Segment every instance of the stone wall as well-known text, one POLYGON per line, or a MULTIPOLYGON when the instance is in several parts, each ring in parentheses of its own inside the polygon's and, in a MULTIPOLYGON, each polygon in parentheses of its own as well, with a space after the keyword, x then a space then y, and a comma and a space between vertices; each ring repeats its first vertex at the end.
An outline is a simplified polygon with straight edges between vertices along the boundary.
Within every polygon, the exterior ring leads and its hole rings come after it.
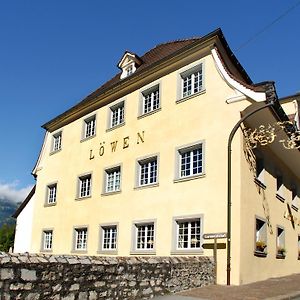
POLYGON ((21 299, 26 300, 38 300, 43 299, 52 300, 87 300, 104 299, 108 300, 119 299, 148 299, 160 295, 215 283, 214 272, 214 264, 212 259, 207 257, 99 257, 67 256, 15 254, 0 253, 0 299, 7 300, 21 299))

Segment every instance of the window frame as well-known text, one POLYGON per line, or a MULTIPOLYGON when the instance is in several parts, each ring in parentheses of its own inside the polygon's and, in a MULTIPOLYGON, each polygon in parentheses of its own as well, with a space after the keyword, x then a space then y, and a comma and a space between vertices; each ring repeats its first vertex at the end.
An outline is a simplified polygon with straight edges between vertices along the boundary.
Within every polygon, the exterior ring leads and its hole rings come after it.
MULTIPOLYGON (((122 164, 116 164, 118 165, 111 166, 104 169, 103 182, 103 188, 102 195, 109 195, 113 194, 120 193, 122 189, 122 164), (108 191, 108 176, 110 172, 113 172, 117 170, 119 170, 120 173, 120 177, 119 182, 120 180, 119 189, 117 190, 115 189, 111 191, 108 191)), ((115 179, 114 180, 115 182, 115 179)), ((115 183, 114 184, 115 186, 115 183)))
POLYGON ((162 91, 161 87, 162 85, 161 81, 156 81, 142 88, 139 93, 139 101, 138 118, 141 118, 155 113, 161 110, 161 101, 162 91), (154 103, 153 105, 154 100, 151 96, 150 105, 151 109, 149 111, 145 112, 145 97, 150 94, 157 90, 158 92, 158 103, 159 103, 157 108, 153 109, 154 103))
POLYGON ((118 252, 118 248, 119 230, 119 223, 117 222, 115 223, 103 223, 99 225, 99 236, 98 253, 101 254, 105 254, 116 255, 118 252), (104 239, 105 235, 104 231, 107 229, 111 229, 114 228, 116 229, 116 234, 115 243, 116 247, 114 248, 104 248, 104 239))
POLYGON ((41 252, 52 252, 53 250, 53 235, 54 237, 53 232, 54 232, 53 228, 46 228, 42 230, 41 247, 41 252), (46 235, 47 233, 51 233, 51 246, 52 247, 48 248, 45 247, 46 243, 46 235))
POLYGON ((50 155, 58 152, 62 150, 62 130, 60 130, 52 134, 51 139, 52 137, 51 144, 51 148, 50 155), (59 146, 57 148, 56 143, 56 139, 59 138, 60 138, 59 142, 59 146))
MULTIPOLYGON (((201 254, 204 252, 203 247, 203 243, 204 239, 203 238, 204 218, 204 214, 197 214, 195 215, 189 215, 177 216, 173 217, 172 224, 173 222, 172 229, 172 245, 171 254, 201 254), (189 222, 190 223, 194 221, 199 219, 200 223, 200 235, 199 233, 200 241, 200 247, 194 248, 189 247, 187 248, 178 248, 178 227, 179 223, 189 222)), ((191 241, 191 231, 192 230, 188 229, 188 240, 191 241)))
POLYGON ((286 256, 286 251, 285 234, 285 230, 283 226, 276 225, 276 258, 279 259, 284 259, 286 256), (284 251, 282 254, 279 249, 284 249, 284 251))
POLYGON ((282 172, 277 171, 276 174, 276 198, 282 202, 286 201, 285 200, 284 193, 284 184, 283 177, 281 173, 282 172))
MULTIPOLYGON (((174 182, 186 181, 203 177, 206 175, 205 170, 205 155, 206 157, 205 148, 205 140, 201 140, 196 142, 180 146, 181 147, 176 147, 175 152, 175 175, 174 182), (184 176, 181 175, 182 159, 182 154, 185 153, 191 152, 201 147, 202 163, 202 172, 194 174, 192 174, 184 176)), ((191 159, 190 164, 190 170, 192 170, 192 163, 193 161, 191 159)))
POLYGON ((94 115, 89 116, 84 119, 83 118, 82 134, 81 141, 84 141, 92 138, 96 136, 97 117, 97 114, 92 114, 94 115), (92 121, 94 122, 93 129, 93 134, 87 135, 87 133, 88 123, 90 122, 92 121))
POLYGON ((255 176, 254 180, 256 184, 258 184, 261 188, 266 189, 265 180, 265 160, 262 156, 258 155, 255 155, 255 176))
POLYGON ((77 177, 77 185, 76 200, 80 200, 92 197, 92 186, 93 188, 92 181, 92 172, 90 172, 88 173, 82 174, 77 177), (82 183, 82 179, 83 180, 89 178, 90 178, 89 195, 81 196, 82 183))
POLYGON ((55 206, 57 203, 57 194, 58 182, 54 182, 47 184, 46 189, 45 206, 55 206), (51 188, 52 188, 55 187, 55 198, 53 202, 49 202, 49 198, 51 193, 51 188))
POLYGON ((297 211, 299 210, 299 203, 298 190, 296 185, 294 184, 292 184, 291 189, 291 204, 293 205, 291 205, 294 210, 297 211))
POLYGON ((267 220, 258 216, 255 216, 254 233, 254 255, 260 257, 265 257, 267 256, 268 244, 268 237, 267 224, 267 220), (257 228, 257 221, 263 223, 259 230, 257 228))
MULTIPOLYGON (((205 63, 204 58, 200 60, 196 61, 178 70, 177 77, 177 98, 176 103, 179 103, 187 100, 202 94, 206 92, 205 85, 205 63), (201 88, 198 92, 193 91, 191 94, 187 95, 184 96, 183 92, 184 80, 187 76, 194 74, 199 71, 200 69, 202 73, 201 75, 202 77, 201 88)), ((192 84, 193 86, 193 81, 192 84)))
MULTIPOLYGON (((125 103, 125 99, 123 99, 115 102, 113 105, 109 106, 108 110, 107 127, 107 131, 114 130, 112 129, 118 128, 125 125, 126 109, 125 103), (123 121, 119 120, 117 124, 113 124, 113 115, 114 111, 120 109, 122 106, 123 108, 123 121)), ((119 117, 117 118, 119 119, 119 117)))
MULTIPOLYGON (((135 188, 141 188, 154 187, 159 185, 159 154, 157 153, 158 154, 154 154, 142 157, 137 159, 136 162, 136 183, 135 188), (156 181, 154 182, 143 184, 141 184, 142 166, 146 164, 148 164, 156 160, 156 181)), ((151 174, 151 168, 150 171, 148 166, 148 168, 148 174, 151 174)), ((147 175, 148 180, 149 182, 150 175, 147 175)))
POLYGON ((157 224, 157 220, 155 219, 149 219, 147 220, 143 220, 133 221, 132 224, 132 238, 131 249, 130 254, 137 255, 141 254, 142 255, 155 255, 156 253, 157 224), (151 248, 137 248, 138 236, 138 227, 147 226, 149 225, 153 225, 153 234, 152 238, 154 239, 152 245, 154 246, 151 248))
POLYGON ((72 251, 70 252, 81 253, 87 253, 88 249, 88 238, 89 236, 88 231, 88 227, 87 225, 84 225, 80 226, 75 226, 73 229, 73 234, 72 251), (81 231, 86 231, 85 240, 85 248, 77 248, 78 240, 78 232, 81 231))

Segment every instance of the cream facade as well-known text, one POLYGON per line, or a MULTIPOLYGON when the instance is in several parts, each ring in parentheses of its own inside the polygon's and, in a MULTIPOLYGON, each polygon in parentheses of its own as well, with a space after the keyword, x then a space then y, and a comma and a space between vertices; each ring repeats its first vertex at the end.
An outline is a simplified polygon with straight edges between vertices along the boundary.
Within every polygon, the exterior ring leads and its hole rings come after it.
MULTIPOLYGON (((203 233, 227 232, 227 141, 230 132, 243 113, 274 98, 276 103, 275 108, 268 108, 250 118, 245 125, 252 129, 269 121, 273 123, 285 119, 286 113, 276 114, 280 107, 275 90, 270 94, 271 82, 254 85, 232 54, 220 30, 216 30, 202 38, 161 44, 141 57, 127 51, 119 62, 120 74, 71 109, 44 125, 46 132, 44 143, 33 174, 37 177, 30 244, 30 252, 37 253, 100 255, 151 255, 164 256, 197 255, 212 256, 211 241, 203 239, 203 233)), ((300 155, 298 150, 287 150, 278 142, 253 150, 245 148, 243 133, 240 129, 234 139, 232 147, 232 183, 231 284, 241 284, 300 271, 299 250, 300 223, 296 220, 292 225, 291 218, 300 219, 298 209, 299 169, 300 155), (278 256, 279 246, 287 251, 278 256), (257 249, 260 241, 263 248, 257 249)), ((217 283, 226 284, 226 249, 219 247, 217 283)), ((218 243, 225 243, 226 239, 220 239, 218 243)))

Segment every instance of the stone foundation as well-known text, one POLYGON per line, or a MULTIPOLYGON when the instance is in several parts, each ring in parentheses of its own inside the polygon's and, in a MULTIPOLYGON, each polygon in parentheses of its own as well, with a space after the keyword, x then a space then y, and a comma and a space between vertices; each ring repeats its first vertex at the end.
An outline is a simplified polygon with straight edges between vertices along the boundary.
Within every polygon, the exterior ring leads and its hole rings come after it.
POLYGON ((43 299, 52 300, 89 300, 104 299, 108 300, 119 299, 148 299, 156 296, 212 284, 215 283, 213 259, 206 257, 102 257, 66 256, 23 254, 9 254, 0 252, 0 300, 38 300, 43 299))

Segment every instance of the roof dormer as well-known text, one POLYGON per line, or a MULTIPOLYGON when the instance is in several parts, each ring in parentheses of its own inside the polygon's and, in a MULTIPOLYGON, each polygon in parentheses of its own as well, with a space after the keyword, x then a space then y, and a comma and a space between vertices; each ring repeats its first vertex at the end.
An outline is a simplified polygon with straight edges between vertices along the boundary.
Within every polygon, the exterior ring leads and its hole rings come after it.
POLYGON ((121 79, 125 78, 129 76, 134 73, 141 64, 142 62, 141 60, 136 54, 126 51, 118 64, 118 66, 122 71, 120 78, 121 79))

